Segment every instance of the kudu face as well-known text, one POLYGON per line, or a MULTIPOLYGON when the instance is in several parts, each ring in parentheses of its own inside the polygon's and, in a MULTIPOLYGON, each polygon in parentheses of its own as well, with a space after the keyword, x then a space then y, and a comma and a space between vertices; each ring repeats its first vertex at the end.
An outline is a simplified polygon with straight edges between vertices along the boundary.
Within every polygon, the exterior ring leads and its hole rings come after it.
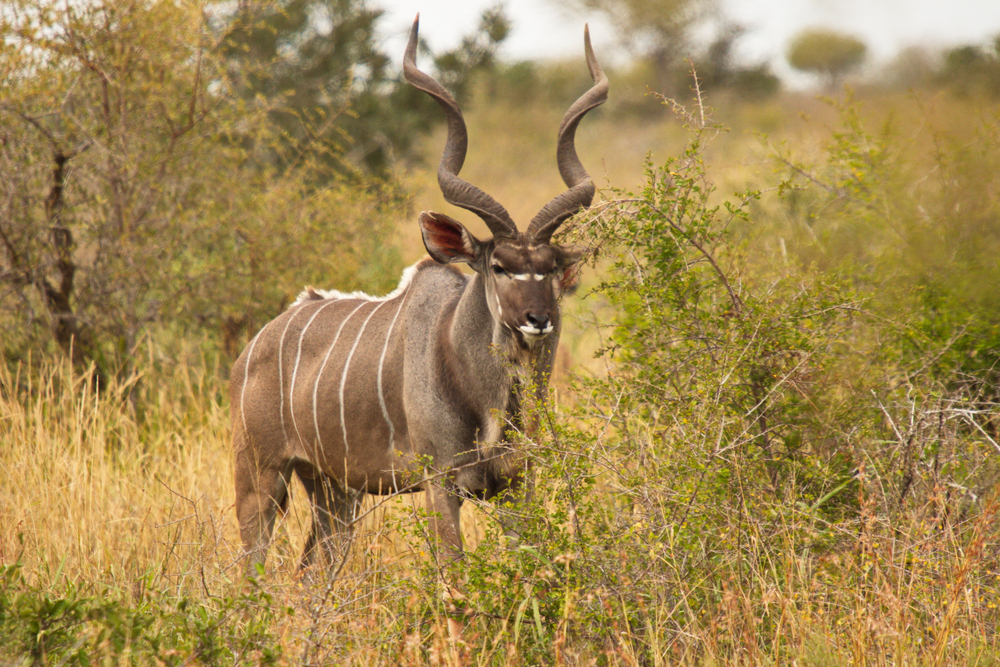
POLYGON ((514 238, 498 236, 486 242, 477 239, 458 221, 439 213, 423 213, 420 220, 425 246, 433 258, 441 263, 464 262, 482 277, 488 305, 494 319, 529 346, 553 332, 558 320, 558 299, 573 267, 582 254, 577 251, 521 234, 514 238))
POLYGON ((529 342, 535 342, 552 332, 557 315, 556 273, 559 267, 557 250, 549 244, 532 244, 526 239, 520 241, 499 243, 495 245, 485 268, 488 300, 496 304, 495 317, 510 330, 518 332, 529 342))

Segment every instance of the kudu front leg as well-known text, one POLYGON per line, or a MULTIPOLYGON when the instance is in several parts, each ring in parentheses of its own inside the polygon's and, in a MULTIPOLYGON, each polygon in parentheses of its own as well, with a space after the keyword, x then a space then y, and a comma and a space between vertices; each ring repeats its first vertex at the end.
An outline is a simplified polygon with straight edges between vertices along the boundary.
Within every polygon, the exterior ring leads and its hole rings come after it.
POLYGON ((431 514, 429 539, 437 541, 431 548, 443 576, 442 585, 442 599, 447 610, 447 624, 449 639, 454 642, 460 639, 465 627, 465 623, 461 600, 465 597, 462 591, 462 575, 455 579, 455 570, 448 574, 446 565, 455 563, 463 555, 460 519, 460 510, 463 499, 458 490, 452 485, 435 484, 427 489, 427 504, 431 514))
POLYGON ((462 539, 460 523, 460 512, 462 499, 455 488, 449 484, 433 484, 427 490, 427 503, 430 516, 431 539, 436 541, 435 547, 439 562, 445 562, 459 558, 462 554, 462 539))
POLYGON ((530 507, 534 492, 534 479, 529 468, 510 479, 508 486, 496 495, 493 501, 497 509, 497 517, 509 547, 514 549, 523 537, 519 528, 521 507, 530 507))

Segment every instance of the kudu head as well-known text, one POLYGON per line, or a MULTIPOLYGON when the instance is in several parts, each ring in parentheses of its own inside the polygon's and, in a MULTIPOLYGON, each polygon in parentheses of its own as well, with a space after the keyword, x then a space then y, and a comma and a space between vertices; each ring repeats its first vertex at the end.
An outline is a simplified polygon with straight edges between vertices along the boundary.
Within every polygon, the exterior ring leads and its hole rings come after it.
POLYGON ((524 232, 519 230, 504 207, 490 196, 458 176, 466 156, 468 137, 462 113, 452 96, 433 78, 417 69, 415 62, 419 16, 413 25, 404 60, 404 75, 408 83, 432 96, 445 112, 448 125, 447 141, 438 170, 439 185, 446 201, 470 211, 482 218, 494 236, 488 240, 477 239, 457 220, 440 213, 422 213, 419 220, 425 246, 432 258, 441 263, 465 262, 481 276, 485 285, 487 301, 495 319, 528 344, 538 341, 553 331, 558 314, 557 296, 582 253, 550 242, 552 235, 567 218, 590 205, 596 189, 577 155, 574 142, 577 125, 588 111, 606 101, 609 84, 593 53, 588 32, 585 28, 585 52, 594 86, 574 103, 565 114, 559 130, 557 156, 560 174, 569 189, 548 202, 532 220, 524 232))

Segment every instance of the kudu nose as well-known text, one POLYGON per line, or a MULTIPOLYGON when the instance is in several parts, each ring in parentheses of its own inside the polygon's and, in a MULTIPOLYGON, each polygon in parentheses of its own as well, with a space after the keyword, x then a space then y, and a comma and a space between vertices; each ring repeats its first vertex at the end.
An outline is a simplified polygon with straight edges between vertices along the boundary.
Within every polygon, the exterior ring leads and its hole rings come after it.
POLYGON ((525 316, 526 321, 528 322, 529 326, 535 328, 538 332, 542 332, 550 328, 550 320, 548 314, 539 314, 528 312, 525 316))

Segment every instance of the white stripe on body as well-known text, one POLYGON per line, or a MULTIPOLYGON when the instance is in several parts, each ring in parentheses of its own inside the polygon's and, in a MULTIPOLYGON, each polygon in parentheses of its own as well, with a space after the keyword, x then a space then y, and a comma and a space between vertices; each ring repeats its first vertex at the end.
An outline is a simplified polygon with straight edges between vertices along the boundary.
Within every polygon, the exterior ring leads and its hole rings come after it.
POLYGON ((345 325, 357 311, 367 303, 367 301, 362 301, 343 321, 338 329, 321 365, 315 381, 313 395, 313 407, 314 425, 316 433, 317 443, 317 451, 322 447, 321 436, 318 424, 317 409, 317 400, 318 388, 322 373, 338 340, 345 325))
POLYGON ((383 387, 383 367, 390 339, 397 319, 405 303, 408 293, 404 293, 399 307, 391 322, 386 338, 380 358, 378 367, 377 384, 379 400, 383 416, 389 428, 389 448, 391 452, 394 448, 394 425, 388 412, 387 406, 384 398, 383 387))
POLYGON ((245 434, 247 429, 244 404, 245 398, 245 393, 248 381, 250 364, 254 348, 257 341, 270 324, 272 322, 268 322, 255 336, 251 342, 249 348, 246 362, 244 370, 244 379, 241 391, 240 404, 240 408, 244 432, 245 434))
POLYGON ((284 415, 284 395, 283 372, 283 345, 286 333, 291 323, 302 309, 300 307, 299 310, 290 316, 279 340, 278 362, 279 368, 279 411, 284 441, 287 442, 288 438, 287 430, 284 415))
MULTIPOLYGON (((317 406, 319 381, 334 347, 345 324, 364 303, 375 302, 388 302, 401 295, 405 295, 408 288, 419 268, 427 260, 423 259, 405 269, 402 274, 400 282, 394 290, 385 296, 377 297, 358 291, 347 293, 334 290, 322 290, 310 288, 301 292, 290 308, 316 301, 317 296, 323 299, 337 301, 349 299, 363 301, 360 305, 345 318, 338 330, 317 375, 313 393, 313 408, 314 424, 317 440, 317 446, 321 446, 321 437, 318 425, 317 406)), ((390 429, 390 447, 394 439, 394 427, 389 416, 382 392, 382 368, 388 345, 388 336, 380 359, 378 383, 380 406, 390 429)), ((341 418, 345 436, 344 440, 346 449, 346 426, 344 422, 342 393, 344 388, 341 386, 341 418)), ((390 326, 390 335, 403 304, 402 302, 390 326)), ((285 429, 283 407, 281 413, 283 432, 285 429)), ((352 356, 357 344, 357 338, 351 352, 352 356)), ((345 365, 345 378, 347 365, 350 361, 350 356, 345 365)), ((281 382, 281 370, 279 366, 279 382, 281 382)), ((281 396, 283 406, 284 395, 282 391, 281 396)), ((283 345, 284 331, 281 342, 283 345)), ((361 329, 367 324, 367 319, 361 329)), ((294 375, 292 382, 294 386, 294 375)))
POLYGON ((348 370, 354 353, 360 341, 364 331, 368 323, 372 317, 387 301, 382 301, 376 306, 365 320, 360 328, 353 345, 346 360, 341 379, 339 395, 341 423, 342 423, 343 439, 345 453, 349 451, 345 414, 344 392, 348 370))
POLYGON ((289 388, 289 409, 292 420, 295 433, 300 443, 305 444, 297 426, 297 422, 294 411, 294 388, 301 357, 302 342, 307 331, 320 312, 328 306, 338 302, 333 300, 329 301, 313 301, 313 303, 322 304, 316 310, 301 331, 299 340, 297 353, 289 388))

